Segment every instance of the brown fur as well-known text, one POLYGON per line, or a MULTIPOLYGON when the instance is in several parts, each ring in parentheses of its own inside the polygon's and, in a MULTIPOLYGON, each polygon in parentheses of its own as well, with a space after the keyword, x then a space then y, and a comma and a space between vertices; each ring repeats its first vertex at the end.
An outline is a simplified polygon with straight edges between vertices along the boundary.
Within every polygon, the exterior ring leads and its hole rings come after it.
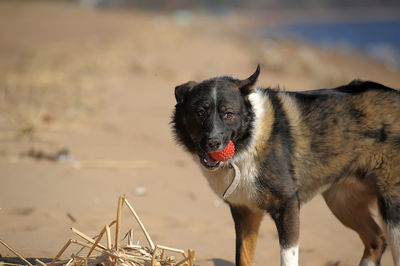
POLYGON ((253 259, 255 251, 257 238, 262 218, 264 213, 260 211, 253 211, 247 208, 243 207, 237 207, 231 206, 231 211, 235 224, 235 229, 237 238, 236 241, 236 261, 240 263, 240 265, 253 265, 253 259))
POLYGON ((373 218, 369 208, 369 206, 376 198, 374 191, 369 187, 353 178, 344 178, 336 184, 323 193, 324 198, 329 208, 340 221, 346 226, 356 231, 359 235, 365 247, 364 253, 361 261, 368 258, 375 263, 378 264, 386 245, 382 231, 373 218))

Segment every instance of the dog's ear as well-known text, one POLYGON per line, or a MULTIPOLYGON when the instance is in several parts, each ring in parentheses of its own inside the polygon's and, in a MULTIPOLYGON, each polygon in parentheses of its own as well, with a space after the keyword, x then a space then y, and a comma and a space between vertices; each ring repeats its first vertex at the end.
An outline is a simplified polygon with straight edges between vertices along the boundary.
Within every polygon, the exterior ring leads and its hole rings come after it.
POLYGON ((248 78, 244 80, 239 80, 238 83, 239 89, 242 95, 245 96, 249 95, 254 89, 254 87, 260 73, 260 66, 258 63, 256 71, 248 78))
POLYGON ((179 85, 175 87, 175 97, 178 104, 183 102, 184 99, 187 92, 194 87, 197 83, 193 81, 189 81, 189 82, 179 85))

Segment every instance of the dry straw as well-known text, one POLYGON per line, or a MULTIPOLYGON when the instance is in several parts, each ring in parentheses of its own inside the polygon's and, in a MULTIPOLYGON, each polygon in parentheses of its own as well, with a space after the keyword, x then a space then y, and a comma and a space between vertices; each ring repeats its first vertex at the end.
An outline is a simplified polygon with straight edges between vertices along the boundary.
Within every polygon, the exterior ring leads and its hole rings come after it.
MULTIPOLYGON (((108 225, 104 226, 99 235, 94 239, 74 228, 70 229, 85 242, 74 239, 69 239, 49 264, 47 264, 37 259, 34 261, 41 266, 54 266, 58 265, 73 266, 106 266, 110 265, 137 266, 167 266, 193 266, 195 252, 189 248, 186 255, 184 250, 169 247, 161 245, 155 245, 136 212, 128 201, 124 195, 119 197, 117 212, 117 218, 108 225), (142 231, 148 243, 147 248, 137 244, 133 244, 133 228, 126 233, 127 237, 127 244, 120 243, 121 216, 122 210, 124 204, 126 205, 142 231), (84 249, 88 249, 87 255, 72 254, 69 259, 59 260, 59 259, 71 245, 78 246, 84 249), (111 233, 111 227, 115 226, 115 240, 112 244, 111 233), (106 246, 99 243, 105 235, 106 241, 106 246), (176 259, 174 255, 166 256, 167 251, 170 254, 175 253, 180 260, 176 259), (97 256, 91 255, 96 252, 97 256)), ((2 244, 30 266, 33 266, 26 259, 3 241, 1 239, 0 242, 2 244)))

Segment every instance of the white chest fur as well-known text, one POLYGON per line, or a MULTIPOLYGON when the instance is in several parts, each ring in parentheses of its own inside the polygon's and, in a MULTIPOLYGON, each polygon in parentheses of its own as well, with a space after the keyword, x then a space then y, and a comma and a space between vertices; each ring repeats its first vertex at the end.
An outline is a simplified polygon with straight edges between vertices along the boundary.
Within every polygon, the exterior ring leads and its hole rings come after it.
POLYGON ((202 166, 203 173, 209 183, 210 186, 217 195, 221 198, 225 200, 234 205, 243 205, 252 208, 256 208, 256 185, 254 181, 256 177, 251 174, 249 175, 248 167, 242 164, 236 163, 237 171, 232 166, 226 165, 222 166, 215 170, 211 171, 206 169, 202 166), (229 193, 225 192, 229 191, 229 193))

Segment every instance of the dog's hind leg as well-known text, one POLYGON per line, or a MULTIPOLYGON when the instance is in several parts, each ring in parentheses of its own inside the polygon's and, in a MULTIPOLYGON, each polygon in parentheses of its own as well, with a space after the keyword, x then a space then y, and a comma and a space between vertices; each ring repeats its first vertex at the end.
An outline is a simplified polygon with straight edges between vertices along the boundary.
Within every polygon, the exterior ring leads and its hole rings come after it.
POLYGON ((324 198, 329 208, 340 221, 346 226, 357 232, 365 247, 363 255, 359 265, 362 266, 371 266, 380 265, 381 258, 386 246, 382 231, 373 218, 370 212, 369 206, 371 201, 375 199, 374 191, 361 182, 355 179, 349 178, 345 178, 340 181, 323 193, 324 198))
POLYGON ((378 203, 379 209, 386 227, 385 230, 387 240, 391 250, 395 266, 400 266, 400 194, 398 195, 391 195, 390 197, 386 196, 387 197, 380 196, 378 199, 378 203))
POLYGON ((393 150, 392 153, 388 153, 387 156, 382 158, 380 165, 380 167, 375 170, 376 182, 378 194, 378 206, 384 225, 384 229, 387 241, 390 248, 395 266, 400 266, 400 155, 397 150, 393 150))
POLYGON ((253 259, 260 225, 264 212, 260 211, 253 211, 246 207, 242 206, 236 206, 230 205, 231 211, 232 216, 235 224, 236 240, 236 256, 235 258, 237 266, 253 266, 253 259))

